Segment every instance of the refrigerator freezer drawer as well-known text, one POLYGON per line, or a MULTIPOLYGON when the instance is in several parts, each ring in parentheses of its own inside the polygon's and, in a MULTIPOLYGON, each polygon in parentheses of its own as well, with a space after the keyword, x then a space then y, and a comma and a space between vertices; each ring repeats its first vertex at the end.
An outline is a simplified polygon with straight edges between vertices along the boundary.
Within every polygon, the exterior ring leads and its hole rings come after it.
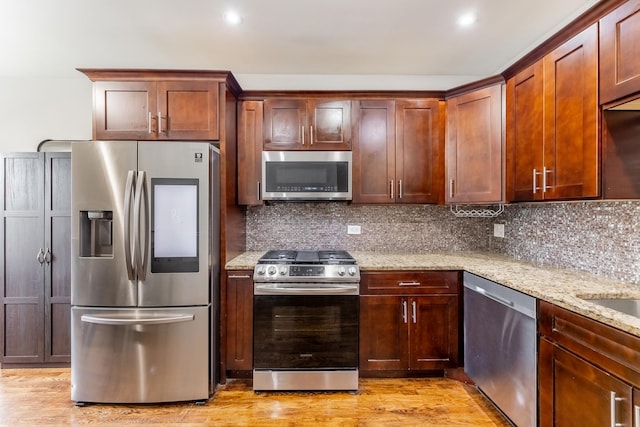
POLYGON ((72 360, 71 364, 72 400, 79 402, 124 403, 144 403, 201 400, 207 400, 211 394, 210 375, 210 347, 209 332, 210 306, 148 309, 120 309, 72 307, 72 360))

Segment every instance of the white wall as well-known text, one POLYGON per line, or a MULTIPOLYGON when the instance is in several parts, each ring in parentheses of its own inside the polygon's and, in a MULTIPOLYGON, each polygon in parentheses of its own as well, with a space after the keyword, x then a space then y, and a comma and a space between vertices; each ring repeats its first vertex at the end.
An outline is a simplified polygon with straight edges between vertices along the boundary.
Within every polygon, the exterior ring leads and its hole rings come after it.
POLYGON ((3 76, 0 80, 0 152, 25 151, 36 151, 38 144, 45 139, 91 139, 92 123, 92 86, 90 80, 78 72, 78 77, 70 78, 63 78, 36 76, 30 77, 15 77, 3 76))

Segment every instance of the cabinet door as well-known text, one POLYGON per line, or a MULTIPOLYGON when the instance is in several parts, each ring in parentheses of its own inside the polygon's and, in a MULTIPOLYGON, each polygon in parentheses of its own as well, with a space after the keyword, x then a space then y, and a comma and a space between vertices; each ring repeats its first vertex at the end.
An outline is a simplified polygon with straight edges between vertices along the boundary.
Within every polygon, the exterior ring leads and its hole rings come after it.
POLYGON ((94 83, 94 115, 93 138, 100 140, 136 140, 155 139, 157 127, 157 103, 156 84, 152 82, 123 82, 99 81, 94 83))
POLYGON ((502 85, 495 85, 447 100, 447 169, 446 174, 447 180, 446 203, 498 203, 503 201, 503 157, 502 85))
POLYGON ((395 177, 395 101, 356 101, 355 134, 353 140, 353 203, 370 203, 381 204, 394 202, 390 186, 395 177))
POLYGON ((543 195, 540 176, 543 170, 543 65, 541 60, 525 69, 507 81, 506 92, 507 148, 507 197, 509 201, 522 201, 539 200, 543 195))
POLYGON ((157 138, 175 140, 219 140, 219 91, 218 82, 204 81, 167 81, 158 83, 158 99, 157 110, 152 115, 157 117, 157 138))
POLYGON ((240 106, 239 117, 238 140, 238 188, 238 203, 242 205, 261 205, 261 165, 263 125, 263 101, 243 101, 240 106))
POLYGON ((2 258, 0 279, 2 287, 2 302, 0 306, 3 338, 0 342, 2 363, 42 363, 44 359, 44 339, 45 335, 44 318, 44 230, 44 168, 43 153, 12 153, 0 156, 2 170, 0 188, 2 202, 0 236, 2 258))
POLYGON ((69 363, 71 349, 70 342, 71 326, 70 291, 71 273, 71 228, 71 158, 70 153, 47 153, 45 159, 45 186, 47 190, 45 196, 44 224, 45 232, 45 298, 45 362, 60 362, 69 363))
POLYGON ((231 371, 249 371, 253 369, 253 283, 251 271, 228 271, 227 275, 226 318, 226 370, 231 371))
POLYGON ((459 327, 458 296, 422 296, 410 298, 409 361, 409 370, 431 370, 457 366, 458 362, 459 327))
POLYGON ((271 99, 264 101, 264 143, 263 148, 266 150, 293 150, 306 148, 309 142, 305 137, 307 124, 306 119, 306 102, 302 100, 271 99))
POLYGON ((396 177, 395 187, 397 192, 396 203, 437 203, 443 200, 444 149, 443 116, 440 111, 441 106, 439 100, 398 100, 396 104, 396 177))
POLYGON ((631 387, 619 380, 571 353, 543 339, 540 342, 540 422, 540 427, 589 426, 622 425, 629 426, 631 421, 631 404, 632 392, 631 387), (612 402, 616 397, 623 400, 612 402))
POLYGON ((600 48, 599 52, 600 58, 599 62, 600 68, 600 103, 604 104, 640 91, 640 42, 640 0, 631 0, 623 4, 600 20, 600 48))
POLYGON ((597 83, 598 51, 597 24, 594 24, 556 49, 544 58, 544 168, 542 178, 544 199, 558 199, 594 197, 599 195, 599 157, 597 83))
POLYGON ((309 100, 307 114, 309 118, 309 132, 308 137, 309 143, 308 148, 315 150, 350 150, 352 145, 351 140, 351 101, 345 100, 309 100))
POLYGON ((407 298, 395 296, 360 296, 360 334, 359 367, 361 371, 390 370, 406 370, 408 365, 408 330, 409 304, 407 298))

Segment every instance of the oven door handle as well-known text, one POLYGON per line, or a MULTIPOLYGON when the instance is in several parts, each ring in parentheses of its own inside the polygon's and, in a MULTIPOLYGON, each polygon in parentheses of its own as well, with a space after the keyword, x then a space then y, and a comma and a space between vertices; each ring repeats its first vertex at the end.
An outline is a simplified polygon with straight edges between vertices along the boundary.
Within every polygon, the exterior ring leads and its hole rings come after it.
POLYGON ((343 294, 358 295, 359 291, 358 285, 340 286, 302 287, 294 287, 290 286, 286 287, 256 285, 254 289, 254 295, 268 295, 272 294, 289 295, 330 295, 343 294))

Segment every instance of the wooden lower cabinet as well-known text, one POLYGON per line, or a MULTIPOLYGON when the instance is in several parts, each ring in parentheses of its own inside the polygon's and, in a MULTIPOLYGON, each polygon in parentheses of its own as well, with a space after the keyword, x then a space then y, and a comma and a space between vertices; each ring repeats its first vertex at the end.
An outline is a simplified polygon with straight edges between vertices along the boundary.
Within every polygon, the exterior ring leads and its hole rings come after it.
POLYGON ((637 426, 640 421, 640 398, 638 390, 640 386, 640 338, 542 301, 539 310, 539 324, 541 336, 539 348, 539 423, 540 427, 553 426, 637 426))
POLYGON ((362 376, 406 376, 417 373, 437 371, 458 366, 459 346, 459 304, 457 272, 429 272, 423 273, 411 272, 399 273, 363 273, 360 302, 360 334, 359 367, 362 376), (448 275, 450 280, 442 281, 442 274, 448 275), (430 280, 439 285, 429 286, 430 280), (440 285, 449 283, 448 287, 440 285))
POLYGON ((226 279, 226 320, 225 324, 226 372, 227 377, 245 377, 249 376, 253 368, 253 271, 242 270, 240 271, 228 271, 226 279))

